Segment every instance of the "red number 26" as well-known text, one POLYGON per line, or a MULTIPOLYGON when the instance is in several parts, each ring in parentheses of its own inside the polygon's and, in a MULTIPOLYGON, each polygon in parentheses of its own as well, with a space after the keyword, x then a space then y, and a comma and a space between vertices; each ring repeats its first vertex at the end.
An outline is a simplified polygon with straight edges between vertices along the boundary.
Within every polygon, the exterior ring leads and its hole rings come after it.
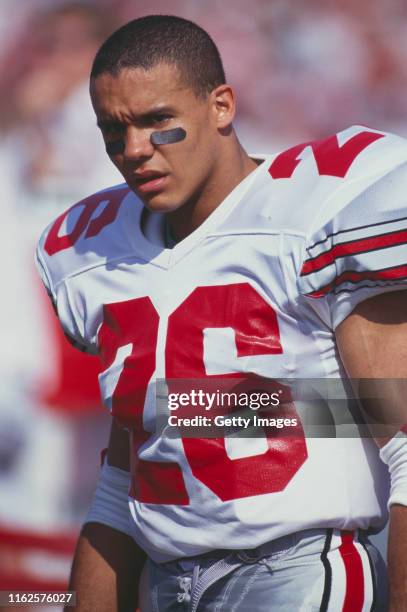
MULTIPOLYGON (((118 350, 126 350, 126 357, 112 397, 112 414, 120 419, 131 423, 133 432, 132 457, 133 461, 131 495, 142 503, 187 505, 189 500, 181 467, 174 461, 149 461, 139 457, 139 448, 152 434, 143 430, 143 412, 147 386, 155 370, 159 317, 149 297, 143 297, 104 306, 104 319, 98 335, 102 358, 107 369, 114 368, 118 350)), ((282 353, 277 317, 273 309, 248 282, 227 285, 198 287, 183 301, 169 317, 165 351, 166 378, 208 378, 204 361, 204 330, 209 329, 233 328, 238 359, 258 355, 274 355, 282 353)), ((268 449, 261 454, 233 459, 227 455, 224 438, 207 439, 182 438, 185 455, 194 477, 224 501, 282 491, 307 459, 307 450, 302 428, 299 424, 294 437, 277 437, 272 428, 264 428, 268 449)), ((223 372, 222 377, 236 376, 236 372, 223 372)))

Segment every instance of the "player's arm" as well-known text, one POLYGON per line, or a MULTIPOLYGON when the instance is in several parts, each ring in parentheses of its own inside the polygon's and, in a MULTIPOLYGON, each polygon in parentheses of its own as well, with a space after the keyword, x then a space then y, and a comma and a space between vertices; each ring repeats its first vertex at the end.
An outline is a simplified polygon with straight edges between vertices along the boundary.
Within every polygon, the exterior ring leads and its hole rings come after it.
MULTIPOLYGON (((397 291, 376 296, 357 305, 353 311, 336 329, 336 335, 338 346, 345 368, 351 378, 366 379, 358 390, 360 395, 381 397, 381 400, 362 400, 362 404, 370 420, 386 424, 378 429, 375 439, 380 448, 387 444, 402 425, 407 423, 407 291, 397 291)), ((403 503, 394 503, 390 508, 390 523, 388 557, 388 564, 390 584, 390 612, 407 612, 407 507, 404 502, 407 496, 405 477, 398 478, 398 497, 403 503), (404 483, 403 489, 399 483, 404 483)), ((407 453, 401 445, 398 454, 398 471, 402 463, 407 462, 407 453)), ((392 492, 395 483, 392 477, 392 492)), ((407 445, 406 438, 402 444, 407 445)))
POLYGON ((70 590, 76 591, 77 605, 75 609, 79 612, 128 612, 134 612, 137 604, 139 579, 145 559, 145 554, 129 535, 120 530, 125 523, 125 511, 129 512, 125 499, 126 491, 126 474, 129 470, 129 439, 128 432, 122 429, 113 420, 107 456, 108 465, 120 471, 112 474, 113 478, 111 483, 107 482, 103 487, 112 493, 103 493, 97 503, 99 507, 94 514, 95 519, 85 523, 79 538, 74 558, 70 584, 70 590), (117 502, 121 507, 118 511, 118 529, 111 527, 115 523, 114 510, 114 490, 118 485, 122 488, 118 491, 117 502), (103 514, 107 516, 106 524, 102 524, 103 514), (117 474, 118 482, 113 481, 117 474))

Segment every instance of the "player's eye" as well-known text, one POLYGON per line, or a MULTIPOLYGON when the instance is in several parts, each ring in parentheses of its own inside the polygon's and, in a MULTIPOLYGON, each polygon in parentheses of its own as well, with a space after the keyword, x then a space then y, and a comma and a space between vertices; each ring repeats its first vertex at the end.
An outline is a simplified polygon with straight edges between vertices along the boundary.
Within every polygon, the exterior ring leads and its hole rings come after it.
POLYGON ((123 153, 125 148, 125 145, 123 140, 118 140, 110 141, 106 140, 105 145, 106 151, 109 156, 119 155, 123 153))
POLYGON ((123 132, 123 127, 119 124, 109 123, 108 125, 107 123, 100 125, 100 127, 101 131, 105 140, 114 140, 121 136, 123 132))
POLYGON ((124 150, 124 146, 123 133, 124 129, 122 125, 118 123, 105 121, 99 124, 99 127, 102 133, 105 144, 106 151, 109 156, 113 156, 117 155, 122 154, 124 150))
POLYGON ((168 114, 160 113, 161 114, 156 114, 151 117, 152 123, 157 124, 162 124, 168 121, 172 118, 172 115, 168 114))

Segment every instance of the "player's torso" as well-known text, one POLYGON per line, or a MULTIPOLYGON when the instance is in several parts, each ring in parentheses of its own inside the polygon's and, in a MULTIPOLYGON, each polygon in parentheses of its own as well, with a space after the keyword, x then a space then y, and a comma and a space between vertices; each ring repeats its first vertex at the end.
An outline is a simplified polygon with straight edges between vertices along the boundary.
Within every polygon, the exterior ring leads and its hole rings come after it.
POLYGON ((371 445, 366 440, 306 438, 300 422, 296 438, 279 436, 267 428, 255 439, 195 439, 157 433, 155 379, 199 379, 252 375, 268 379, 339 377, 343 374, 332 331, 308 306, 297 285, 304 256, 304 238, 330 193, 335 207, 365 188, 363 180, 346 185, 349 193, 336 198, 336 177, 328 175, 324 183, 308 172, 295 187, 272 179, 287 172, 287 162, 280 156, 271 163, 267 159, 239 192, 228 197, 197 231, 170 250, 152 242, 141 232, 141 203, 124 187, 106 195, 107 204, 99 208, 100 200, 78 211, 77 217, 63 229, 62 220, 48 241, 48 252, 58 255, 64 248, 75 246, 72 256, 80 261, 73 274, 65 275, 59 286, 60 319, 75 320, 78 334, 100 352, 105 369, 100 378, 103 400, 112 413, 133 430, 133 458, 132 507, 136 538, 156 560, 197 553, 217 547, 250 547, 287 533, 312 526, 365 527, 382 519, 384 508, 373 487, 371 463, 377 464, 371 445))

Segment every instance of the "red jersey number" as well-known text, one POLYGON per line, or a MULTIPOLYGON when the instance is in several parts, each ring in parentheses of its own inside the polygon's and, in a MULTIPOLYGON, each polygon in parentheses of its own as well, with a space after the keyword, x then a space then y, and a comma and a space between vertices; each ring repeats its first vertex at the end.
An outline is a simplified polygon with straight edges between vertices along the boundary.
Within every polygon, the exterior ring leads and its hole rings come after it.
MULTIPOLYGON (((119 348, 132 343, 132 350, 125 360, 112 398, 112 414, 132 424, 133 434, 133 458, 131 495, 143 503, 177 504, 186 506, 189 500, 180 466, 173 462, 147 461, 138 457, 139 448, 151 435, 143 429, 143 411, 147 385, 155 370, 155 356, 159 318, 148 296, 104 307, 104 320, 98 335, 104 362, 110 368, 114 362, 119 348)), ((204 359, 204 330, 210 328, 233 328, 238 357, 281 354, 282 348, 277 317, 271 306, 247 282, 220 286, 198 287, 169 317, 165 351, 167 379, 182 378, 202 379, 207 377, 204 359)), ((295 429, 295 437, 277 437, 275 428, 264 428, 268 448, 263 454, 232 459, 227 456, 224 438, 207 439, 183 438, 182 442, 187 460, 194 476, 224 501, 282 491, 307 459, 307 449, 301 424, 295 429)), ((243 372, 223 372, 222 378, 244 376, 243 372)), ((290 416, 299 418, 292 405, 290 416)))
POLYGON ((125 196, 129 191, 128 186, 104 193, 98 193, 77 203, 59 216, 55 221, 48 234, 45 241, 44 248, 48 255, 51 256, 63 250, 73 247, 82 235, 86 239, 96 236, 101 232, 103 228, 115 221, 120 207, 125 196), (60 233, 64 224, 70 220, 74 211, 80 211, 72 227, 70 227, 66 233, 60 233), (101 208, 101 212, 97 213, 101 208))

